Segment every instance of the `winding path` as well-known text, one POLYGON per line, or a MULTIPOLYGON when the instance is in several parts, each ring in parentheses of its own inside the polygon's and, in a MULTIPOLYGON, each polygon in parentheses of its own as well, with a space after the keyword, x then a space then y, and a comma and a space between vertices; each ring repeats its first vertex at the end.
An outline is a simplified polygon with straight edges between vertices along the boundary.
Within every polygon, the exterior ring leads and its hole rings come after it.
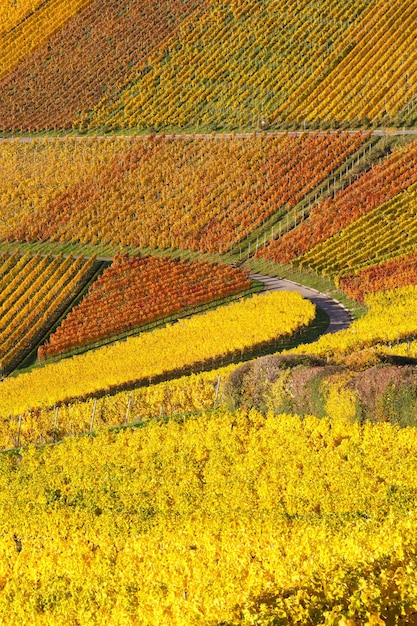
POLYGON ((250 278, 264 283, 265 287, 265 291, 294 291, 300 293, 304 298, 308 299, 324 311, 329 317, 330 323, 326 330, 323 334, 332 333, 345 329, 349 327, 353 319, 351 313, 341 303, 325 294, 314 289, 286 279, 277 278, 257 273, 251 273, 250 278))

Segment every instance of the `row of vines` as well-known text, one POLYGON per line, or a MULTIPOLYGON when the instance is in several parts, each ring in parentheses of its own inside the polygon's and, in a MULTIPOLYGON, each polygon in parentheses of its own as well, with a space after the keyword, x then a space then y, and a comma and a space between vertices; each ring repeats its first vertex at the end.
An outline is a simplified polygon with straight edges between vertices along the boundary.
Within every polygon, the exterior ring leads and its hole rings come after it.
MULTIPOLYGON (((73 242, 135 248, 177 248, 207 252, 226 252, 238 244, 256 228, 260 228, 272 216, 283 215, 364 146, 369 138, 368 133, 338 133, 283 135, 235 137, 153 137, 98 142, 99 148, 93 142, 91 158, 82 141, 76 142, 87 171, 89 160, 97 159, 103 150, 107 154, 114 148, 113 158, 107 157, 98 175, 91 175, 86 181, 45 198, 38 211, 31 210, 31 197, 19 205, 20 221, 14 229, 12 221, 5 235, 9 241, 31 242, 38 241, 73 242)), ((51 164, 62 155, 56 145, 51 145, 51 164)), ((48 144, 43 146, 42 158, 47 158, 48 144)), ((5 194, 11 180, 5 179, 5 194)), ((4 202, 10 206, 7 194, 4 202)), ((23 149, 18 144, 17 153, 23 149)))
POLYGON ((148 131, 173 129, 205 130, 276 127, 350 124, 362 126, 372 123, 409 124, 415 120, 415 83, 417 59, 413 44, 416 10, 413 1, 359 0, 277 2, 270 0, 260 3, 227 1, 180 0, 151 3, 147 0, 48 0, 30 8, 25 4, 11 13, 0 36, 0 130, 12 132, 30 132, 54 129, 139 129, 148 131), (23 18, 10 28, 20 14, 23 18))
POLYGON ((15 378, 8 378, 1 383, 0 414, 4 416, 18 414, 27 409, 53 406, 60 402, 93 394, 103 395, 108 392, 149 383, 153 379, 172 377, 193 370, 209 369, 219 362, 239 359, 253 353, 253 349, 266 349, 279 344, 310 324, 315 319, 315 306, 309 301, 303 300, 299 294, 286 292, 274 292, 256 296, 170 324, 111 345, 34 369, 15 378))
POLYGON ((249 289, 251 282, 246 272, 226 266, 207 263, 189 263, 151 257, 142 258, 138 257, 130 258, 117 257, 114 261, 92 285, 84 298, 66 317, 55 332, 50 337, 47 343, 39 348, 38 355, 41 360, 80 348, 133 329, 137 329, 153 322, 172 316, 188 315, 199 305, 206 304, 249 289))
POLYGON ((34 256, 28 254, 24 256, 2 254, 0 259, 0 365, 2 373, 9 369, 25 353, 36 347, 39 340, 55 320, 70 304, 80 289, 92 275, 95 259, 71 258, 46 256, 42 258, 39 254, 34 256))
MULTIPOLYGON (((131 74, 145 63, 148 56, 174 32, 180 23, 201 4, 198 0, 173 2, 166 0, 156 3, 143 0, 81 0, 76 3, 64 3, 67 11, 81 7, 75 17, 62 23, 62 27, 58 29, 58 18, 53 17, 49 1, 44 10, 51 20, 47 27, 40 28, 39 11, 21 27, 22 44, 14 32, 8 36, 7 46, 13 46, 14 53, 3 60, 4 68, 0 82, 0 130, 14 132, 23 131, 32 132, 44 129, 70 128, 80 123, 80 112, 93 108, 103 97, 115 99, 131 74), (28 31, 33 22, 31 28, 38 29, 35 37, 28 31)), ((6 53, 6 43, 0 39, 0 50, 4 46, 6 53)))

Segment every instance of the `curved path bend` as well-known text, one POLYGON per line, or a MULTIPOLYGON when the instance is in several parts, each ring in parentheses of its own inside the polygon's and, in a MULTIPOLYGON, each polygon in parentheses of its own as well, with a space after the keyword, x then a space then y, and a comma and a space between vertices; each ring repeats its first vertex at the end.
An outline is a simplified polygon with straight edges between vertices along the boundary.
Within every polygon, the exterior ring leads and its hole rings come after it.
POLYGON ((329 317, 330 323, 326 330, 323 334, 332 333, 348 328, 352 322, 353 318, 350 312, 341 303, 325 294, 314 289, 286 279, 278 278, 256 273, 251 273, 249 278, 262 282, 265 287, 265 291, 294 291, 300 293, 304 298, 308 299, 314 304, 325 312, 329 317))

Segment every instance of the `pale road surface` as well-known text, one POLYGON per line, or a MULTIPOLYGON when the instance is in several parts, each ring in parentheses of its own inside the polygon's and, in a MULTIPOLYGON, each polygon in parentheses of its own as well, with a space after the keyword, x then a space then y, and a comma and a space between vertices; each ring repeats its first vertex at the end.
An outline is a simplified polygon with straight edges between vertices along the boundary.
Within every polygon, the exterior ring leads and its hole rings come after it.
MULTIPOLYGON (((218 139, 230 137, 241 138, 248 138, 255 135, 264 136, 275 136, 285 134, 289 136, 298 136, 306 133, 313 134, 318 131, 310 131, 296 130, 298 131, 278 131, 274 132, 262 131, 255 131, 248 133, 224 133, 202 134, 197 133, 191 134, 165 134, 166 138, 186 139, 195 138, 218 139)), ((64 135, 53 137, 44 135, 32 136, 22 136, 16 135, 12 137, 0 137, 0 142, 9 142, 17 140, 22 143, 27 143, 42 139, 46 139, 51 142, 56 139, 61 140, 72 138, 79 141, 91 139, 93 137, 99 139, 126 138, 130 137, 145 138, 152 135, 140 134, 136 135, 133 133, 124 135, 99 135, 95 136, 91 135, 64 135)), ((417 129, 405 129, 377 129, 371 131, 371 135, 380 136, 390 136, 417 135, 417 129)), ((320 135, 333 134, 341 131, 331 130, 317 132, 320 135)), ((366 129, 357 129, 344 131, 353 134, 359 132, 367 132, 366 129)))
POLYGON ((300 293, 304 298, 308 299, 328 315, 330 320, 329 326, 323 334, 332 333, 345 329, 349 327, 353 319, 349 311, 340 303, 327 295, 316 290, 289 280, 272 277, 256 273, 251 273, 250 278, 264 283, 266 291, 294 291, 300 293))

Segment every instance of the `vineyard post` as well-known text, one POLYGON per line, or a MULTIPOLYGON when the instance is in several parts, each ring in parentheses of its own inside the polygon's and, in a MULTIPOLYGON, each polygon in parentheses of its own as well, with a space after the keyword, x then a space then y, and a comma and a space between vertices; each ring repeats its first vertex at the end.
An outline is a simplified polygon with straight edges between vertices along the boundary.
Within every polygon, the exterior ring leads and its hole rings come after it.
POLYGON ((93 430, 94 420, 95 416, 97 401, 97 399, 95 399, 94 402, 91 416, 90 429, 90 434, 93 430))
POLYGON ((125 419, 125 423, 129 423, 128 422, 130 411, 132 400, 132 394, 130 394, 128 401, 126 413, 125 419))
POLYGON ((58 416, 59 408, 57 405, 55 408, 55 414, 54 419, 53 430, 55 431, 57 430, 58 422, 58 416))
POLYGON ((18 431, 17 436, 16 447, 19 448, 20 446, 21 430, 22 418, 22 414, 20 414, 18 420, 18 431))
POLYGON ((219 374, 218 376, 215 388, 215 397, 213 407, 215 407, 217 403, 219 391, 221 379, 221 377, 219 374))

